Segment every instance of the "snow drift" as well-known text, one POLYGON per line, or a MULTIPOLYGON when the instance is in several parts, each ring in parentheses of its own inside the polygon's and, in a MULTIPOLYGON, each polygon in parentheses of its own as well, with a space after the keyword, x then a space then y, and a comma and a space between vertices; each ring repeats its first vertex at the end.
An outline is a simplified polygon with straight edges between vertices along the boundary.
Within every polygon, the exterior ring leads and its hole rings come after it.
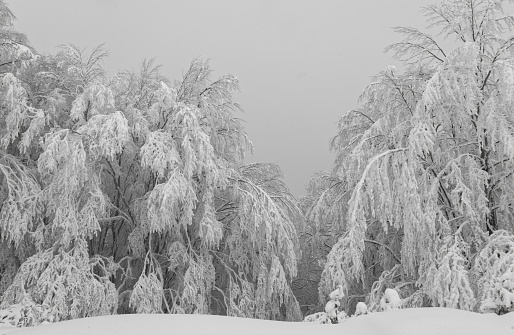
POLYGON ((123 315, 92 317, 22 329, 0 328, 0 335, 30 335, 34 334, 43 335, 66 335, 70 334, 79 335, 86 334, 105 335, 174 334, 178 335, 183 334, 235 335, 248 334, 292 334, 296 335, 321 334, 325 335, 336 334, 375 335, 413 335, 451 335, 460 334, 471 335, 475 334, 514 335, 514 313, 499 316, 495 314, 479 314, 461 310, 442 308, 414 308, 376 313, 351 318, 339 324, 333 325, 324 325, 301 322, 295 323, 206 315, 166 315, 162 314, 142 315, 123 315))

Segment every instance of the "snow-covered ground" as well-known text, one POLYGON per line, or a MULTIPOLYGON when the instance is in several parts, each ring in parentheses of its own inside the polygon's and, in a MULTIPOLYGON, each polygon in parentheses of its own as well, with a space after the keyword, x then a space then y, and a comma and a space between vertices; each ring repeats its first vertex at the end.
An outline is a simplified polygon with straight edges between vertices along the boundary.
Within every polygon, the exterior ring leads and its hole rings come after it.
POLYGON ((104 335, 152 335, 169 334, 180 335, 184 334, 231 335, 261 334, 270 335, 278 334, 311 335, 349 334, 354 335, 461 335, 485 334, 500 335, 514 335, 514 313, 498 316, 494 314, 478 314, 460 310, 441 308, 419 308, 398 310, 370 314, 348 319, 341 324, 331 325, 325 325, 303 322, 293 323, 204 315, 122 315, 95 317, 20 329, 6 328, 0 328, 0 335, 50 334, 55 335, 79 335, 83 334, 104 335))

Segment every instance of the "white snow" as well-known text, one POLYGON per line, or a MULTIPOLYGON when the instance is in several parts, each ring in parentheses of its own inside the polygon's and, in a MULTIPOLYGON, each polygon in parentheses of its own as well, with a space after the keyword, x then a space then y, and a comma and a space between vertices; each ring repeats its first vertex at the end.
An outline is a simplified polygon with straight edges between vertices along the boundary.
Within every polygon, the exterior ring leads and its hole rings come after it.
POLYGON ((387 313, 379 312, 347 319, 337 325, 324 325, 307 322, 292 323, 206 315, 122 315, 95 317, 62 322, 35 327, 18 329, 6 328, 0 328, 0 335, 70 335, 84 335, 88 334, 101 335, 139 335, 143 334, 160 335, 202 334, 215 335, 269 334, 320 335, 344 334, 367 335, 434 335, 480 335, 484 334, 505 335, 514 335, 514 313, 498 316, 494 314, 479 314, 456 309, 438 308, 413 308, 392 310, 387 313))

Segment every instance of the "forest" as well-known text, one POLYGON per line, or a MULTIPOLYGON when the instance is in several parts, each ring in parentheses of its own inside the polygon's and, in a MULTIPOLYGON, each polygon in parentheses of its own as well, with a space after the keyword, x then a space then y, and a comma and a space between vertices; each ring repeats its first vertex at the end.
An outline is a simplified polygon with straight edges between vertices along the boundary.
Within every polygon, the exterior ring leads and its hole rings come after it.
POLYGON ((315 173, 308 182, 307 195, 297 200, 285 185, 280 167, 270 163, 246 163, 253 150, 241 118, 242 107, 232 98, 240 83, 233 74, 212 78, 209 62, 194 58, 183 77, 174 81, 163 76, 154 60, 144 60, 137 72, 123 71, 109 77, 101 66, 108 55, 107 45, 88 51, 74 45, 62 45, 58 54, 38 54, 25 35, 12 27, 15 17, 4 1, 0 0, 0 311, 23 311, 15 327, 102 315, 138 313, 210 314, 295 322, 322 310, 335 288, 341 291, 341 310, 351 316, 359 302, 365 302, 369 311, 379 311, 384 293, 391 289, 398 293, 403 307, 448 307, 484 313, 504 314, 514 310, 514 34, 514 17, 503 10, 510 0, 448 0, 423 7, 426 23, 439 34, 435 36, 413 27, 397 27, 398 42, 385 48, 403 65, 379 72, 362 92, 353 110, 343 112, 330 145, 335 157, 331 171, 315 173), (441 47, 444 40, 452 42, 451 51, 441 47))

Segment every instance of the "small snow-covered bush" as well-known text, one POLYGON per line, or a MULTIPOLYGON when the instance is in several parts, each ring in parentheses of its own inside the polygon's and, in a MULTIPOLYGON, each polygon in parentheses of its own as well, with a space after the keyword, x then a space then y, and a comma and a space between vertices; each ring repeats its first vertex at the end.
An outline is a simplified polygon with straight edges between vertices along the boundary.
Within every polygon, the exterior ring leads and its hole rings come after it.
POLYGON ((0 309, 0 327, 22 327, 40 325, 38 324, 53 322, 54 318, 50 312, 51 310, 48 306, 38 305, 34 304, 30 299, 26 298, 19 303, 8 306, 4 309, 0 309))
POLYGON ((304 322, 313 322, 323 324, 333 324, 338 323, 342 321, 348 317, 344 311, 340 311, 339 308, 341 304, 339 300, 344 297, 344 291, 342 285, 338 285, 338 288, 329 294, 330 299, 327 303, 325 307, 325 312, 320 312, 309 315, 304 318, 304 322))
POLYGON ((480 311, 485 312, 494 312, 498 314, 503 314, 514 310, 514 236, 506 231, 500 230, 490 236, 487 244, 476 257, 474 268, 474 274, 478 279, 478 288, 481 299, 480 311))
POLYGON ((340 302, 336 300, 332 300, 328 301, 325 307, 325 312, 331 320, 337 318, 337 314, 340 304, 340 302))
POLYGON ((306 322, 313 322, 321 324, 330 324, 332 323, 329 318, 326 312, 318 312, 310 315, 308 315, 306 316, 303 321, 306 322))
POLYGON ((413 294, 406 289, 406 285, 402 285, 402 282, 395 281, 395 278, 401 274, 403 270, 401 265, 397 264, 392 269, 383 271, 379 278, 373 284, 369 293, 366 298, 366 305, 368 312, 378 312, 384 310, 383 303, 384 295, 388 288, 396 291, 397 292, 401 292, 403 296, 409 296, 409 294, 413 294))
POLYGON ((398 294, 396 290, 389 288, 385 290, 384 295, 380 301, 380 305, 382 310, 385 311, 393 309, 397 309, 401 308, 402 302, 402 301, 398 294))
POLYGON ((368 314, 368 310, 367 305, 363 302, 358 302, 356 306, 356 309, 354 315, 355 316, 365 315, 368 314))
POLYGON ((69 252, 64 251, 54 254, 52 249, 41 251, 30 257, 21 266, 12 283, 2 295, 0 309, 6 311, 4 316, 13 326, 31 326, 39 324, 45 321, 59 321, 85 317, 113 314, 117 305, 117 294, 115 286, 108 278, 116 268, 110 265, 110 261, 99 258, 90 259, 87 253, 87 247, 84 241, 76 241, 74 246, 69 252))
POLYGON ((22 307, 19 305, 13 305, 8 307, 8 308, 4 310, 0 310, 0 327, 12 327, 21 326, 23 325, 22 318, 22 307))

